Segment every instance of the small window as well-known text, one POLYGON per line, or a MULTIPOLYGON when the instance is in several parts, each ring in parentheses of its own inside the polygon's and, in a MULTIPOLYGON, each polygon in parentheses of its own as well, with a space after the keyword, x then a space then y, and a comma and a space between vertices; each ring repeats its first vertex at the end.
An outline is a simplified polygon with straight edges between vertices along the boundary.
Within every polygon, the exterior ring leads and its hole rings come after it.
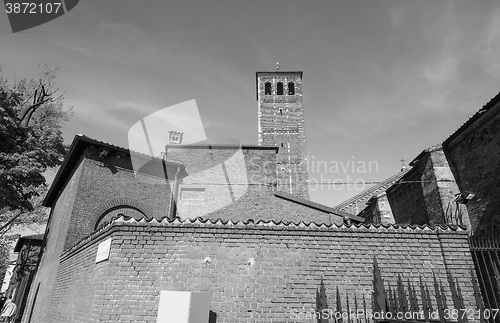
POLYGON ((280 115, 283 115, 283 109, 281 108, 279 109, 280 115))
POLYGON ((266 82, 265 85, 265 95, 271 95, 271 84, 270 82, 266 82))
POLYGON ((283 95, 284 87, 282 82, 278 82, 277 85, 277 95, 283 95))
POLYGON ((288 85, 288 95, 294 95, 295 93, 294 83, 293 82, 289 82, 288 85))

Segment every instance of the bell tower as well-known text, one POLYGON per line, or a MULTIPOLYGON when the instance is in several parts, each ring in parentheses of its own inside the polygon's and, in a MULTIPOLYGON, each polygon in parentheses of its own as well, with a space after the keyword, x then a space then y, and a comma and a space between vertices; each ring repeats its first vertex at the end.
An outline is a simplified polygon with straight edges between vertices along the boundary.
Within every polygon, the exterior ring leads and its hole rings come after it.
POLYGON ((276 71, 262 72, 256 72, 258 111, 258 141, 259 145, 279 147, 277 158, 277 189, 309 200, 306 143, 305 135, 302 90, 302 71, 296 71, 287 72, 279 70, 279 64, 276 71))

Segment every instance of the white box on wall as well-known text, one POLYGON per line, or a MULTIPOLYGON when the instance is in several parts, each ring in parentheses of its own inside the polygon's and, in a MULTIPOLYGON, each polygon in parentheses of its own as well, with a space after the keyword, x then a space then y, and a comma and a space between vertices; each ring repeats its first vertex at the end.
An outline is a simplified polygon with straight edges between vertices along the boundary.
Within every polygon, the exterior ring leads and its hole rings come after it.
POLYGON ((211 293, 174 291, 161 291, 158 310, 157 323, 208 323, 209 319, 209 311, 211 299, 211 293))

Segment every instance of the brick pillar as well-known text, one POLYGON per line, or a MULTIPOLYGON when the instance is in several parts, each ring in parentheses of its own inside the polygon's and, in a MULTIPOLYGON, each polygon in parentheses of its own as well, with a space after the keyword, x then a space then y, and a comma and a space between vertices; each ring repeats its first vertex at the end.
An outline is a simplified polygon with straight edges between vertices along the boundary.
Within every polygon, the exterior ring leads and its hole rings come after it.
POLYGON ((471 224, 467 210, 464 205, 455 203, 456 194, 460 193, 458 186, 452 172, 445 155, 441 146, 430 152, 430 159, 431 161, 433 174, 435 178, 435 188, 441 202, 441 210, 444 218, 440 221, 435 221, 435 223, 440 223, 459 224, 456 219, 454 219, 457 214, 461 214, 462 224, 466 226, 470 229, 471 228, 471 224))
POLYGON ((378 212, 377 212, 380 218, 378 222, 385 225, 388 224, 394 224, 395 220, 385 191, 377 196, 377 202, 376 207, 378 212))

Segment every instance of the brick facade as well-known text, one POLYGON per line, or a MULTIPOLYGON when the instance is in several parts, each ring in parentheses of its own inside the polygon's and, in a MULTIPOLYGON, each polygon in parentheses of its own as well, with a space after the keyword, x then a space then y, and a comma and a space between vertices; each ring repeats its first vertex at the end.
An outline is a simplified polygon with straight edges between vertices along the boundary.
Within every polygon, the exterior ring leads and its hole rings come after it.
MULTIPOLYGON (((49 304, 59 280, 56 276, 61 254, 73 246, 84 237, 92 233, 100 226, 120 215, 124 215, 138 219, 163 219, 170 215, 173 180, 175 171, 167 171, 168 179, 160 176, 157 165, 151 165, 147 170, 144 166, 140 172, 134 173, 130 156, 125 149, 92 140, 86 137, 77 137, 66 163, 59 172, 66 175, 56 178, 46 201, 52 209, 39 268, 28 302, 32 322, 49 322, 51 317, 49 304), (101 153, 104 149, 109 150, 106 157, 101 153), (35 301, 35 290, 38 290, 35 301), (53 188, 59 188, 59 192, 53 188)), ((180 174, 180 188, 190 187, 200 182, 212 196, 208 195, 210 204, 215 205, 212 213, 204 214, 204 218, 242 220, 271 220, 293 222, 342 223, 344 217, 286 200, 274 195, 275 169, 271 166, 276 164, 276 147, 257 147, 241 149, 243 158, 236 161, 238 168, 227 162, 234 153, 234 149, 223 147, 219 149, 209 149, 205 147, 185 150, 181 149, 169 151, 168 157, 187 164, 180 174), (226 183, 227 178, 248 176, 248 189, 235 201, 218 209, 222 200, 220 186, 215 184, 226 183), (226 166, 226 172, 211 171, 203 173, 205 169, 224 168, 222 164, 226 166)), ((198 216, 188 211, 184 218, 194 219, 198 216)), ((170 165, 175 169, 179 163, 170 165)), ((233 193, 238 192, 236 184, 233 193)), ((25 314, 24 323, 29 318, 25 314)), ((178 201, 182 204, 182 198, 178 201)))
POLYGON ((387 190, 387 197, 396 223, 419 224, 459 224, 467 226, 469 225, 467 210, 460 205, 455 203, 456 194, 460 192, 445 155, 440 145, 425 150, 414 159, 410 164, 413 168, 403 176, 401 180, 387 190), (461 216, 459 221, 453 217, 460 212, 461 216))
POLYGON ((344 219, 340 216, 288 201, 275 196, 274 192, 277 188, 276 183, 276 165, 277 147, 253 146, 225 146, 221 145, 199 146, 183 146, 167 145, 166 150, 167 159, 182 163, 185 167, 184 177, 179 180, 179 187, 177 215, 182 219, 193 219, 197 217, 212 219, 255 221, 272 219, 277 221, 298 222, 334 223, 341 224, 344 219))
POLYGON ((389 201, 385 192, 376 195, 365 204, 367 204, 366 208, 361 211, 357 216, 364 218, 366 223, 381 224, 385 225, 392 224, 396 223, 393 215, 391 207, 389 201))
POLYGON ((277 174, 277 184, 279 190, 309 199, 305 127, 302 91, 302 72, 290 72, 276 71, 274 72, 257 72, 258 130, 258 139, 259 145, 279 147, 275 170, 277 174), (283 91, 279 92, 280 83, 283 91))
MULTIPOLYGON (((161 219, 168 214, 170 203, 170 186, 162 179, 144 174, 134 175, 130 159, 123 155, 114 155, 104 160, 99 156, 100 150, 93 146, 88 146, 82 152, 72 172, 53 206, 45 239, 45 245, 36 278, 32 286, 35 288, 40 284, 35 306, 32 314, 33 322, 46 322, 50 316, 49 304, 56 279, 60 256, 63 251, 73 246, 84 237, 95 231, 98 221, 104 217, 108 211, 113 211, 116 207, 124 206, 120 213, 126 214, 132 207, 148 217, 161 219)), ((27 308, 33 306, 34 291, 32 290, 27 308)))
MULTIPOLYGON (((500 161, 500 94, 498 94, 454 133, 440 145, 425 150, 412 161, 413 168, 404 175, 400 182, 395 184, 386 191, 394 217, 396 223, 425 224, 433 224, 444 223, 465 225, 474 233, 486 230, 496 232, 500 231, 500 161)), ((373 205, 369 205, 363 212, 363 217, 369 219, 376 218, 373 205)))
POLYGON ((230 206, 242 198, 259 199, 261 190, 270 195, 276 188, 276 175, 275 171, 277 147, 242 146, 225 146, 221 145, 199 146, 173 146, 166 146, 166 153, 167 159, 182 163, 185 167, 186 174, 179 180, 179 187, 177 199, 177 215, 184 219, 207 215, 230 206))
POLYGON ((466 206, 473 231, 480 231, 494 228, 500 231, 500 121, 500 93, 487 104, 465 124, 444 142, 443 146, 461 191, 465 195, 472 193, 476 196, 467 202, 466 206))
POLYGON ((48 320, 50 312, 50 306, 52 290, 56 280, 56 276, 59 265, 59 258, 63 251, 68 234, 68 229, 70 221, 71 215, 69 211, 73 209, 75 201, 75 197, 78 190, 78 186, 82 173, 82 164, 80 163, 76 168, 61 194, 56 205, 52 209, 44 240, 46 247, 43 248, 42 255, 38 269, 28 300, 23 322, 44 322, 48 320))
POLYGON ((394 217, 395 223, 410 224, 416 224, 418 225, 428 223, 429 217, 425 202, 425 199, 420 182, 421 171, 417 169, 411 169, 402 179, 403 183, 398 182, 387 190, 387 197, 391 207, 394 217))
MULTIPOLYGON (((294 311, 308 311, 315 308, 315 293, 323 276, 329 300, 333 298, 337 285, 342 293, 352 296, 371 295, 373 255, 376 255, 385 281, 394 287, 398 273, 418 285, 420 274, 431 289, 433 273, 444 282, 448 273, 457 279, 464 296, 466 307, 474 307, 473 294, 469 271, 463 269, 472 266, 466 230, 390 227, 285 226, 261 223, 255 224, 231 224, 199 222, 129 223, 118 221, 101 230, 62 256, 51 304, 52 314, 51 322, 155 322, 160 290, 212 292, 211 309, 217 316, 216 322, 295 322, 290 313, 294 311), (97 243, 112 236, 112 245, 109 260, 95 264, 97 243)), ((33 322, 50 322, 44 319, 33 322)))
MULTIPOLYGON (((213 292, 211 309, 217 316, 217 322, 292 322, 290 311, 314 309, 316 288, 322 275, 329 295, 333 295, 336 286, 351 296, 371 295, 373 255, 377 255, 385 280, 394 286, 397 273, 415 282, 419 274, 430 285, 433 272, 445 283, 447 273, 458 279, 468 308, 474 303, 469 269, 472 264, 466 232, 463 228, 420 228, 343 226, 343 213, 273 191, 275 174, 272 168, 266 170, 265 165, 275 161, 276 148, 254 147, 241 149, 243 158, 236 161, 247 178, 254 177, 248 190, 232 203, 200 218, 188 215, 168 220, 171 204, 173 177, 171 170, 167 179, 144 172, 134 173, 127 150, 83 138, 76 138, 70 154, 57 176, 46 200, 52 207, 42 256, 37 275, 32 285, 23 321, 32 323, 75 322, 155 322, 160 290, 213 292), (98 243, 110 237, 112 241, 110 259, 96 264, 95 260, 98 243), (106 156, 101 152, 108 149, 106 156)), ((175 162, 159 161, 173 169, 180 188, 201 184, 227 183, 229 178, 241 176, 229 161, 235 150, 227 147, 198 148, 178 148, 167 151, 167 158, 176 158, 175 162)), ((220 200, 219 191, 208 186, 201 186, 211 194, 210 199, 220 200)))

